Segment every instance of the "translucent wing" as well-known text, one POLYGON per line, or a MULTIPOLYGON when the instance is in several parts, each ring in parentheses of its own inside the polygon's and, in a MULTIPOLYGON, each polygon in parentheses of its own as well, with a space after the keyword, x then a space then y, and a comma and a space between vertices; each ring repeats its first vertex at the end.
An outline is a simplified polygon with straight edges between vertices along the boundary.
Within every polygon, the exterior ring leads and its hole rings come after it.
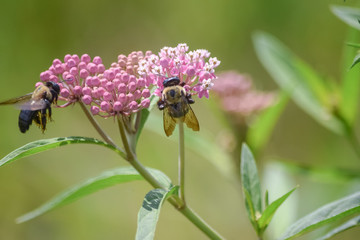
POLYGON ((46 103, 44 99, 40 99, 36 100, 31 100, 26 102, 19 105, 17 106, 23 110, 31 110, 33 111, 42 109, 46 108, 46 103))
POLYGON ((169 137, 171 135, 175 128, 176 124, 176 122, 174 118, 170 116, 168 108, 166 107, 163 111, 163 120, 164 130, 167 136, 169 137))
POLYGON ((28 93, 30 94, 27 94, 23 96, 7 100, 8 101, 0 102, 0 105, 9 105, 14 104, 21 105, 21 104, 31 100, 32 94, 33 93, 28 93))
POLYGON ((187 105, 189 109, 187 113, 185 114, 184 119, 185 124, 186 122, 187 127, 191 128, 194 131, 199 131, 199 124, 197 118, 192 109, 190 106, 191 105, 187 105))

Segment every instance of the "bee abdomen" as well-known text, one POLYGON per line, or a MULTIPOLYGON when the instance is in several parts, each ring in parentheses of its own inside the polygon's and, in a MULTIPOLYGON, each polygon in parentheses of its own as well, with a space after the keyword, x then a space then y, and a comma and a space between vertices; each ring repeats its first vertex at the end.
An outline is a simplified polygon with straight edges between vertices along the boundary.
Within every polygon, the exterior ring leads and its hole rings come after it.
POLYGON ((25 133, 29 128, 32 123, 33 117, 35 112, 30 110, 21 110, 19 115, 19 119, 18 123, 20 131, 23 133, 25 133))

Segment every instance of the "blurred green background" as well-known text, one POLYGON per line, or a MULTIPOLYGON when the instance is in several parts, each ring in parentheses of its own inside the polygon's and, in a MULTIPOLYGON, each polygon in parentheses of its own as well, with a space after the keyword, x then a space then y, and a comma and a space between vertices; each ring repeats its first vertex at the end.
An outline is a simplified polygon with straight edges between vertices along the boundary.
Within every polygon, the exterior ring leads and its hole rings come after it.
MULTIPOLYGON (((31 92, 39 78, 39 74, 50 66, 54 58, 63 59, 66 53, 77 54, 89 53, 92 57, 101 56, 106 67, 116 60, 118 54, 127 54, 135 50, 151 50, 156 53, 164 46, 174 46, 185 41, 191 49, 206 48, 222 62, 217 72, 234 69, 252 76, 258 88, 265 90, 277 90, 278 88, 257 59, 252 44, 251 35, 256 30, 263 30, 273 34, 322 74, 338 79, 341 73, 340 60, 348 27, 329 11, 329 4, 360 6, 359 1, 325 0, 320 1, 306 0, 255 0, 147 1, 143 0, 121 1, 81 1, 77 0, 49 1, 2 1, 0 11, 0 76, 1 82, 0 101, 31 92)), ((136 231, 137 214, 144 196, 152 188, 145 182, 135 182, 106 189, 29 222, 17 225, 15 218, 33 209, 69 186, 108 169, 128 165, 111 151, 96 146, 76 145, 48 151, 0 168, 0 239, 133 239, 136 231)), ((257 160, 262 179, 270 191, 270 200, 289 190, 297 184, 301 186, 270 224, 269 239, 276 237, 293 221, 326 203, 344 196, 359 189, 359 182, 320 181, 311 177, 284 171, 278 164, 271 164, 271 159, 287 159, 294 162, 310 164, 320 167, 337 167, 360 169, 360 163, 353 151, 344 139, 323 128, 294 104, 290 103, 281 116, 268 143, 257 160)), ((189 151, 187 155, 187 198, 189 205, 205 219, 227 239, 256 239, 256 235, 247 219, 240 184, 236 176, 224 176, 209 161, 189 151)), ((78 106, 53 110, 55 122, 48 124, 48 131, 44 134, 33 126, 27 134, 21 134, 17 126, 18 111, 12 107, 1 107, 0 142, 0 157, 27 143, 38 139, 62 136, 80 136, 99 137, 89 124, 78 106)), ((176 182, 177 176, 177 141, 169 141, 163 133, 158 134, 145 130, 140 140, 138 150, 139 159, 146 165, 162 170, 176 182)), ((204 235, 169 205, 165 203, 156 232, 156 239, 207 239, 204 235)), ((210 129, 215 137, 222 131, 223 127, 206 100, 198 100, 193 108, 203 129, 210 129)), ((100 121, 113 138, 118 140, 116 125, 112 119, 100 121)), ((360 234, 359 230, 353 229, 334 239, 353 239, 360 234)), ((161 114, 154 108, 154 114, 161 114)))

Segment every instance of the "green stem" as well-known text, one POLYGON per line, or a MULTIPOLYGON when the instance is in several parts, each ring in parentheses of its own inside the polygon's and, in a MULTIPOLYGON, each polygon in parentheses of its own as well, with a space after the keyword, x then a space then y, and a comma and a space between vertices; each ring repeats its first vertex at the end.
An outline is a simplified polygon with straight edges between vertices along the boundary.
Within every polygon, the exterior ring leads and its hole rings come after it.
POLYGON ((181 209, 180 212, 186 217, 196 226, 205 234, 211 239, 216 239, 216 240, 220 239, 224 239, 223 237, 212 228, 201 218, 191 209, 187 206, 183 206, 185 207, 181 209))
POLYGON ((113 146, 118 150, 124 154, 124 150, 115 144, 113 140, 103 131, 99 124, 95 119, 91 113, 89 111, 85 105, 82 101, 79 101, 79 103, 83 111, 89 120, 101 137, 102 137, 105 142, 113 146))
MULTIPOLYGON (((136 156, 131 149, 129 145, 128 139, 125 132, 123 120, 118 116, 118 122, 121 138, 123 142, 126 155, 126 159, 144 178, 148 182, 155 188, 167 189, 167 187, 162 185, 161 183, 156 180, 138 160, 136 156)), ((179 211, 205 234, 211 239, 224 239, 191 209, 187 206, 183 204, 185 203, 177 196, 173 196, 167 200, 179 211)), ((105 141, 109 144, 113 146, 120 151, 120 156, 123 157, 124 151, 111 140, 105 133, 89 111, 83 103, 79 102, 82 109, 92 124, 105 141)))
POLYGON ((179 130, 179 160, 178 165, 179 163, 178 169, 179 173, 178 174, 180 190, 179 195, 184 205, 186 204, 185 199, 185 153, 184 148, 185 150, 184 143, 184 125, 182 121, 180 121, 178 122, 179 130))
POLYGON ((347 138, 354 150, 358 158, 360 159, 360 145, 358 140, 353 132, 349 134, 347 138))

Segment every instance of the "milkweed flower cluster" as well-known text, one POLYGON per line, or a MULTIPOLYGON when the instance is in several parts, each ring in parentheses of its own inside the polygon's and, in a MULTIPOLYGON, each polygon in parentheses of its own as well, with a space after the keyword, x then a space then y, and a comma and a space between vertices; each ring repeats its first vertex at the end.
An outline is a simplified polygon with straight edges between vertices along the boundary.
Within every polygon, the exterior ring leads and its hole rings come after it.
POLYGON ((147 52, 145 55, 140 51, 131 53, 127 56, 123 55, 118 55, 118 61, 113 63, 109 69, 105 70, 103 74, 94 81, 93 78, 87 85, 87 92, 83 99, 85 104, 91 105, 91 111, 94 115, 99 114, 104 117, 114 116, 118 114, 128 115, 137 112, 141 109, 149 107, 151 94, 149 88, 152 83, 147 81, 138 74, 137 71, 139 60, 147 59, 151 52, 147 52))
POLYGON ((88 92, 87 87, 87 83, 97 80, 99 75, 105 71, 105 67, 102 63, 102 59, 97 56, 92 59, 88 54, 84 54, 80 57, 77 55, 73 55, 67 54, 64 58, 64 63, 59 59, 55 59, 49 69, 45 71, 40 74, 40 80, 44 82, 51 81, 59 84, 60 88, 60 100, 66 101, 66 104, 60 107, 65 107, 82 99, 86 94, 88 92))
POLYGON ((163 82, 166 78, 173 77, 178 77, 183 84, 186 91, 201 98, 204 96, 207 98, 209 97, 209 91, 214 85, 213 80, 216 79, 215 68, 219 66, 220 62, 216 57, 210 58, 210 52, 204 49, 200 49, 193 51, 189 51, 189 47, 185 44, 178 44, 177 47, 163 47, 157 55, 150 55, 148 59, 145 59, 139 62, 138 73, 142 76, 149 82, 151 82, 158 87, 153 94, 160 96, 163 89, 164 89, 163 82))
POLYGON ((219 97, 222 103, 222 106, 224 110, 233 114, 244 116, 248 116, 258 112, 270 106, 274 103, 275 97, 275 93, 270 93, 262 92, 254 90, 251 78, 248 76, 238 73, 234 71, 229 71, 220 73, 213 90, 219 97))
POLYGON ((215 68, 219 66, 220 62, 216 57, 212 58, 207 50, 201 49, 193 51, 189 51, 189 47, 185 44, 180 44, 176 47, 165 47, 156 55, 149 51, 145 53, 138 51, 133 52, 128 55, 119 55, 117 61, 111 64, 110 68, 106 69, 102 62, 101 58, 97 56, 92 59, 88 54, 80 56, 67 54, 62 62, 60 59, 55 59, 49 69, 40 74, 40 80, 43 82, 51 81, 59 84, 61 90, 59 99, 67 102, 59 107, 65 107, 80 101, 89 106, 92 114, 104 117, 116 116, 117 114, 128 115, 135 113, 144 108, 148 108, 150 104, 151 88, 155 87, 156 89, 153 94, 160 96, 163 89, 163 82, 166 78, 178 76, 187 92, 196 95, 200 98, 204 96, 209 98, 209 91, 214 85, 213 80, 216 79, 215 72, 215 68))
POLYGON ((61 89, 60 94, 60 99, 68 102, 59 107, 65 107, 75 102, 80 101, 91 106, 91 111, 93 115, 99 115, 103 117, 115 116, 117 114, 121 114, 128 115, 148 107, 150 103, 150 93, 149 86, 153 83, 147 81, 137 74, 138 62, 146 58, 152 53, 148 51, 145 55, 140 51, 133 52, 127 56, 123 55, 118 55, 118 61, 112 64, 109 69, 105 69, 100 57, 94 57, 92 61, 89 55, 85 54, 80 58, 76 55, 66 55, 63 62, 56 58, 48 70, 40 74, 41 81, 52 81, 58 83, 61 89))

